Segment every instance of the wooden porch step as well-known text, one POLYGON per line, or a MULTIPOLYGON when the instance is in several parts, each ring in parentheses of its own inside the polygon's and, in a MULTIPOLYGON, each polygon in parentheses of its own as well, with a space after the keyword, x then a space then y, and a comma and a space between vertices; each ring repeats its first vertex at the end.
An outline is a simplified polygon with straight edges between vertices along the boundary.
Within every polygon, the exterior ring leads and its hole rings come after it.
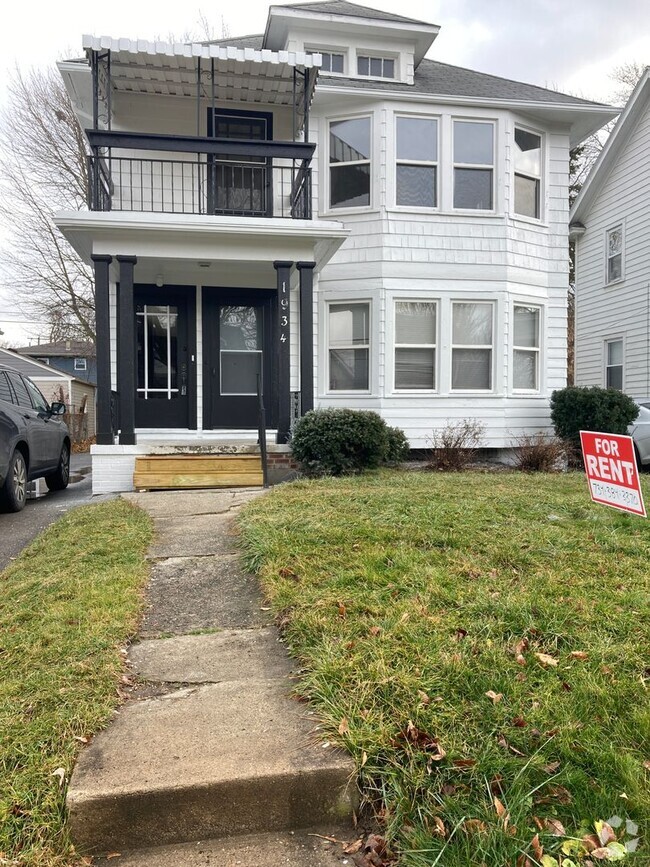
POLYGON ((134 477, 135 490, 212 488, 231 487, 254 487, 263 485, 263 474, 260 454, 244 454, 210 455, 161 455, 136 457, 134 477))

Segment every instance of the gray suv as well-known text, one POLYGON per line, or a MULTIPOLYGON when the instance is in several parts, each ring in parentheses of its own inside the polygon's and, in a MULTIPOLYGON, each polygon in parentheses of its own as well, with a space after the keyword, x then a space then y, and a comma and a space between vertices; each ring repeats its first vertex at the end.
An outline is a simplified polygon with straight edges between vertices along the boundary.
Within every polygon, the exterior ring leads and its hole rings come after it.
POLYGON ((54 403, 50 406, 36 386, 28 379, 12 368, 0 366, 0 505, 13 512, 21 511, 25 504, 27 482, 40 477, 44 477, 49 490, 61 490, 67 487, 69 479, 70 457, 70 439, 68 429, 62 417, 66 406, 61 403, 54 403))

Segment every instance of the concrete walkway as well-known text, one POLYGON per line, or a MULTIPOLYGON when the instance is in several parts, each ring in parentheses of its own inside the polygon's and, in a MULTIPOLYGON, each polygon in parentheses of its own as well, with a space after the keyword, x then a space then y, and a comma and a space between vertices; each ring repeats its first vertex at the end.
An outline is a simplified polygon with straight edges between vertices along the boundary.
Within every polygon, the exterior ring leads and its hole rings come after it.
POLYGON ((125 495, 153 516, 157 535, 148 555, 153 561, 146 610, 138 642, 130 648, 129 657, 136 680, 131 697, 79 758, 67 794, 72 837, 81 850, 122 855, 109 863, 126 867, 214 864, 225 865, 306 864, 324 867, 341 863, 343 847, 322 838, 353 839, 350 821, 356 796, 351 759, 320 738, 310 707, 290 698, 293 665, 260 597, 256 580, 240 568, 234 517, 241 506, 260 493, 259 490, 164 492, 125 495))

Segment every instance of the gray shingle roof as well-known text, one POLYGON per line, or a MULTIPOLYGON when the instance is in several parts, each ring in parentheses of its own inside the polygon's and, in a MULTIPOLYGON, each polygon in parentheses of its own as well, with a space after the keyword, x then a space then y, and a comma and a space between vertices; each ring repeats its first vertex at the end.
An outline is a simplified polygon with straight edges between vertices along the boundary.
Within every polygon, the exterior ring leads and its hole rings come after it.
POLYGON ((260 51, 263 47, 264 34, 260 34, 258 35, 251 35, 239 37, 230 37, 212 40, 203 44, 210 44, 219 45, 227 47, 232 46, 242 48, 252 48, 260 51))
POLYGON ((94 357, 95 353, 94 345, 90 341, 73 340, 68 341, 61 341, 50 343, 42 343, 18 348, 15 351, 23 355, 35 357, 94 357))
POLYGON ((433 95, 520 101, 532 101, 552 104, 601 106, 602 104, 586 100, 537 86, 454 66, 424 58, 416 69, 413 85, 387 81, 372 81, 320 74, 318 82, 352 88, 368 88, 393 92, 427 93, 433 95))
POLYGON ((346 0, 315 0, 311 2, 284 4, 280 4, 288 7, 316 13, 350 16, 361 18, 396 22, 408 24, 425 24, 430 26, 429 22, 417 20, 351 3, 346 0))

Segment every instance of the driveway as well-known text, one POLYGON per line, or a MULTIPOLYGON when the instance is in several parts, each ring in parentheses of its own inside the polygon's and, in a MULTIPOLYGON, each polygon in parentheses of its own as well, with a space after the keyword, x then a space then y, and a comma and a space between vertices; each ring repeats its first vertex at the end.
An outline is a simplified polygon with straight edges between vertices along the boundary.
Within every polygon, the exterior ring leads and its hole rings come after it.
MULTIPOLYGON (((20 512, 10 514, 0 511, 0 571, 4 569, 40 532, 60 517, 71 508, 91 502, 91 463, 89 454, 72 454, 71 459, 71 482, 65 491, 52 492, 27 502, 24 509, 20 512)), ((92 502, 96 502, 101 498, 97 497, 92 502)))

